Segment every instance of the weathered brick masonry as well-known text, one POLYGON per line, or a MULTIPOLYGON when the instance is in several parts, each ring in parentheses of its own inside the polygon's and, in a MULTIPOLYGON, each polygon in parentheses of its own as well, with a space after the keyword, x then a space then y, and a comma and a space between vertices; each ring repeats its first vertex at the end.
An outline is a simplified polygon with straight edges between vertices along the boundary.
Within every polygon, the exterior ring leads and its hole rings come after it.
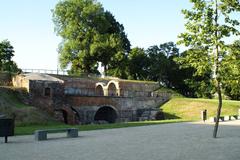
POLYGON ((66 76, 49 75, 37 74, 25 74, 23 75, 19 75, 13 78, 13 84, 16 86, 26 87, 28 89, 32 104, 43 109, 55 114, 60 119, 65 122, 70 124, 79 123, 83 124, 88 123, 103 123, 107 122, 111 123, 125 121, 131 121, 155 119, 155 116, 158 111, 157 107, 169 99, 169 94, 155 92, 159 84, 151 82, 131 81, 116 79, 106 80, 108 79, 80 78, 73 78, 66 76))

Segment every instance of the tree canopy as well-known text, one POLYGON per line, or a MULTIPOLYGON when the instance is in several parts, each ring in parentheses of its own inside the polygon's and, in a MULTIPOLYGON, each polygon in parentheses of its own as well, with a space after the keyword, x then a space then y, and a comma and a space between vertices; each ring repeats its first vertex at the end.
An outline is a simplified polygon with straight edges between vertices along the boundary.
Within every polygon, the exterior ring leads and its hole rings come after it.
POLYGON ((71 67, 71 71, 74 75, 82 72, 87 73, 98 73, 97 69, 98 67, 98 62, 102 62, 105 70, 105 73, 114 75, 115 76, 124 77, 124 71, 121 71, 124 66, 123 62, 127 55, 130 50, 130 43, 124 31, 124 26, 118 23, 114 17, 109 11, 105 11, 101 4, 94 0, 65 0, 58 3, 53 11, 53 20, 55 24, 55 30, 57 34, 63 38, 62 42, 59 46, 59 55, 61 68, 65 68, 70 65, 71 67))
POLYGON ((214 80, 215 88, 218 94, 219 104, 217 112, 217 121, 214 130, 213 137, 216 138, 218 127, 219 116, 220 116, 222 105, 222 87, 221 89, 222 80, 225 75, 221 74, 222 63, 225 58, 226 52, 229 45, 226 44, 225 39, 234 35, 239 35, 240 33, 237 27, 240 24, 238 20, 231 16, 233 14, 237 14, 240 10, 240 2, 237 0, 212 0, 208 1, 204 0, 189 0, 193 5, 192 10, 181 10, 187 21, 185 25, 186 30, 187 31, 179 35, 179 44, 183 44, 191 49, 194 49, 194 52, 191 52, 185 60, 189 64, 197 70, 197 74, 203 74, 210 67, 212 71, 212 76, 214 80))
POLYGON ((224 60, 222 62, 222 66, 221 74, 226 76, 223 76, 222 84, 224 91, 224 93, 232 99, 239 100, 240 100, 240 59, 240 40, 236 40, 232 45, 231 44, 228 50, 228 54, 226 55, 224 60))
POLYGON ((0 42, 0 71, 14 72, 13 73, 20 71, 17 66, 17 65, 12 59, 14 55, 13 52, 14 54, 14 49, 13 47, 8 40, 2 40, 4 41, 0 42))

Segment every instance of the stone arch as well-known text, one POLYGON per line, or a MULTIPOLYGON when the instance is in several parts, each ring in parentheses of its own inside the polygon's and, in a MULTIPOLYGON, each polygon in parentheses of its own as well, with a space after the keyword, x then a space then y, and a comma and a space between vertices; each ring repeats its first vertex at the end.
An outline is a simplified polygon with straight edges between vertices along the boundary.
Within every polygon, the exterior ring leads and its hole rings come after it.
POLYGON ((98 96, 104 96, 104 91, 102 86, 100 85, 96 86, 96 90, 95 88, 96 94, 98 96))
POLYGON ((94 116, 94 121, 107 121, 109 123, 113 123, 117 122, 118 116, 118 112, 114 107, 110 106, 103 106, 99 108, 96 112, 94 116))
POLYGON ((112 80, 108 82, 107 88, 108 92, 108 96, 120 96, 120 93, 119 82, 112 80))
POLYGON ((57 119, 65 123, 66 124, 74 124, 78 123, 79 119, 79 115, 78 117, 76 110, 75 111, 70 107, 61 107, 63 108, 56 109, 54 110, 55 116, 57 119))
POLYGON ((106 95, 105 92, 105 84, 100 82, 98 83, 96 83, 95 92, 96 95, 99 96, 105 96, 106 95))

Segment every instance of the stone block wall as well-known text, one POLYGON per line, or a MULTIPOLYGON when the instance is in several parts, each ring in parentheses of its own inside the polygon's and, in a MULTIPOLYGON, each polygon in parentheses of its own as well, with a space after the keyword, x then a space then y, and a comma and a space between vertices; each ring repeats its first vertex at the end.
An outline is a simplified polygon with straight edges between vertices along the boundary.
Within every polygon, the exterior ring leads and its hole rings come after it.
POLYGON ((77 110, 80 120, 83 123, 90 123, 95 121, 95 116, 101 107, 109 107, 116 111, 117 117, 116 121, 119 122, 132 121, 136 121, 140 120, 143 115, 144 111, 145 111, 149 111, 148 112, 146 117, 146 112, 145 113, 145 118, 150 119, 154 119, 154 115, 150 115, 154 112, 151 111, 155 111, 154 114, 156 114, 158 110, 158 106, 162 103, 163 103, 163 100, 155 97, 145 98, 137 97, 139 98, 125 97, 101 97, 95 96, 97 97, 81 96, 68 96, 67 98, 66 96, 67 102, 67 103, 77 110), (140 115, 139 111, 142 111, 140 115))
POLYGON ((14 87, 26 88, 29 93, 29 80, 24 77, 24 76, 21 75, 17 75, 12 78, 12 83, 14 87))
POLYGON ((29 92, 31 99, 33 105, 37 106, 49 111, 54 111, 54 109, 60 108, 63 106, 64 102, 64 87, 62 83, 55 82, 49 81, 40 81, 30 80, 29 83, 29 92))

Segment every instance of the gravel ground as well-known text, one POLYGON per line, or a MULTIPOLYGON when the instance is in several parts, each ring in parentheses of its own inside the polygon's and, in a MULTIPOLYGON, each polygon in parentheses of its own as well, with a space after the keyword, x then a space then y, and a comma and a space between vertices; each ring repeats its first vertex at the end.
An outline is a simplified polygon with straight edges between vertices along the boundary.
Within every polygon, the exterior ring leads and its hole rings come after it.
POLYGON ((34 136, 21 136, 9 137, 9 143, 5 144, 3 138, 0 139, 0 160, 225 160, 240 159, 240 154, 239 150, 240 146, 240 121, 231 121, 227 122, 222 122, 219 131, 219 138, 215 139, 212 138, 213 125, 206 123, 204 124, 200 122, 196 123, 185 123, 167 124, 139 127, 90 131, 79 132, 79 138, 66 138, 65 134, 50 134, 48 141, 34 141, 34 136))

